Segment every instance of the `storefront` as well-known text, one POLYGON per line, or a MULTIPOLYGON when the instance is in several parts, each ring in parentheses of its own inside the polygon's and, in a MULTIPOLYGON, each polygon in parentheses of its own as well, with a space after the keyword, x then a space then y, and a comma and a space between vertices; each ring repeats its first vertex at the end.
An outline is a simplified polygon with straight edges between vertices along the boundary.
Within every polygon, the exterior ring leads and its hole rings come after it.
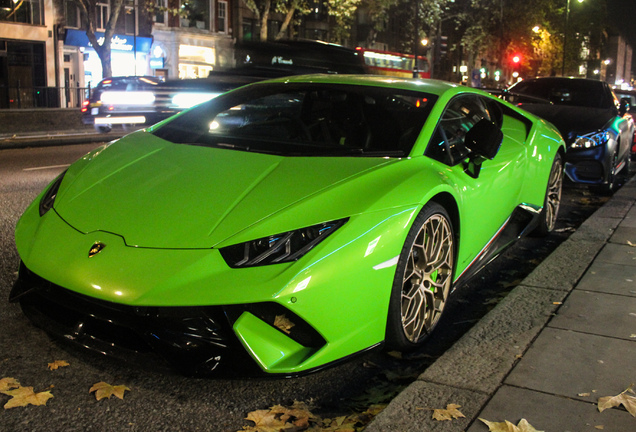
POLYGON ((149 60, 152 75, 167 78, 178 78, 182 79, 199 78, 204 78, 208 76, 209 72, 223 66, 227 66, 231 60, 231 39, 226 35, 221 36, 213 34, 174 28, 159 29, 155 28, 153 32, 153 44, 149 60))
MULTIPOLYGON (((153 38, 129 35, 115 35, 111 38, 111 64, 113 76, 144 75, 151 75, 149 64, 150 50, 153 38)), ((83 55, 84 86, 96 86, 103 77, 102 72, 101 60, 90 43, 84 30, 67 29, 64 45, 77 47, 83 55)), ((102 32, 96 32, 98 42, 102 43, 104 36, 102 32)))

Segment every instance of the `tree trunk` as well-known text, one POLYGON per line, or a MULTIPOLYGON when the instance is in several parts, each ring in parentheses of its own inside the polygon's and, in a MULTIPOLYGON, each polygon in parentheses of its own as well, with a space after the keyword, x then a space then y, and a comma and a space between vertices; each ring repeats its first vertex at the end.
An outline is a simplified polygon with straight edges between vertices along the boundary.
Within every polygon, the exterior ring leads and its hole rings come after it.
POLYGON ((296 3, 294 2, 290 7, 286 15, 280 30, 277 35, 276 34, 275 40, 279 40, 281 39, 286 35, 288 27, 291 21, 296 10, 296 3))
POLYGON ((268 21, 271 5, 271 0, 267 0, 264 5, 263 10, 261 14, 261 23, 260 36, 260 40, 264 42, 268 40, 268 21))

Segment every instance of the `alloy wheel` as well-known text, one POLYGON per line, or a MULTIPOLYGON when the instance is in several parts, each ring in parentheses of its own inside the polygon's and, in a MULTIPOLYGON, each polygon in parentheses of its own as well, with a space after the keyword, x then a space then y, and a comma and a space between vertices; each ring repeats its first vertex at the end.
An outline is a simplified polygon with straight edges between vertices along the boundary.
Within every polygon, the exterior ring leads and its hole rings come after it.
POLYGON ((563 180, 563 167, 560 159, 553 164, 550 175, 549 180, 545 206, 545 221, 548 232, 551 232, 554 228, 556 224, 559 206, 560 206, 563 180))
POLYGON ((435 326, 441 315, 447 300, 451 286, 454 257, 454 252, 452 231, 449 221, 442 214, 432 214, 422 225, 411 247, 403 277, 401 301, 402 325, 405 336, 411 343, 416 343, 426 336, 435 326))

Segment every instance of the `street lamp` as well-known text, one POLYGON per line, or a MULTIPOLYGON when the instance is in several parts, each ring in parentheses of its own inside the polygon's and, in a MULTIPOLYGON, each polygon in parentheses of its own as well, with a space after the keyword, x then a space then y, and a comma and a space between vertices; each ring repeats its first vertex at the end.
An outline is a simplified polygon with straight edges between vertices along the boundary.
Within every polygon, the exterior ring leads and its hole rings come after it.
MULTIPOLYGON (((563 43, 562 66, 562 76, 565 76, 565 65, 566 55, 567 35, 569 22, 570 6, 570 0, 567 0, 566 13, 566 19, 564 37, 563 43)), ((580 3, 581 3, 585 0, 576 0, 580 3)))

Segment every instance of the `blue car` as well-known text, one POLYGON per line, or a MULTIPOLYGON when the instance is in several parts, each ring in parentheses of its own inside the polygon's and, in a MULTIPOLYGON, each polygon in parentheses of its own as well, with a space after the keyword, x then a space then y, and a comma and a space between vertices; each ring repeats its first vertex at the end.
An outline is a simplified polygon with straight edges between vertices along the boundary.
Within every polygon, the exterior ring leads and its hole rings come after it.
POLYGON ((630 106, 624 101, 618 99, 608 84, 602 81, 578 78, 554 77, 544 77, 518 82, 503 93, 502 97, 527 111, 553 123, 558 129, 566 142, 565 171, 569 179, 575 182, 590 185, 592 189, 611 194, 615 190, 619 176, 628 174, 631 155, 631 148, 634 138, 634 122, 628 111, 630 106))

